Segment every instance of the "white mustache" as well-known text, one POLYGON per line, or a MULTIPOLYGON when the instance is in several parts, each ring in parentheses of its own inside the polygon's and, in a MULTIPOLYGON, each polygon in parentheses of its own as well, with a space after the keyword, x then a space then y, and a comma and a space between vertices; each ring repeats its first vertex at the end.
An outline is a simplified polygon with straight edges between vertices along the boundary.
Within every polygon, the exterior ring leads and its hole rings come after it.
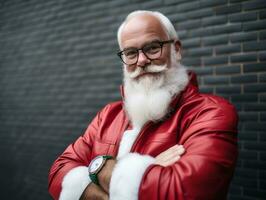
POLYGON ((165 65, 150 65, 144 68, 138 67, 137 66, 134 72, 128 72, 129 77, 133 79, 145 73, 156 73, 163 72, 167 70, 167 64, 163 64, 165 65))

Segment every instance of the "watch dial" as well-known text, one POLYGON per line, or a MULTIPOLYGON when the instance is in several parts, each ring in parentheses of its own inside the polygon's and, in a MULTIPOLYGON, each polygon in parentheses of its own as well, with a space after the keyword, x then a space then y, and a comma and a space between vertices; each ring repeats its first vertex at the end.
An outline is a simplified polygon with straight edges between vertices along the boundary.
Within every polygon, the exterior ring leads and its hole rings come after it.
POLYGON ((94 173, 96 170, 97 172, 97 170, 101 165, 103 161, 103 157, 101 155, 100 157, 96 157, 91 164, 90 169, 90 173, 94 173))

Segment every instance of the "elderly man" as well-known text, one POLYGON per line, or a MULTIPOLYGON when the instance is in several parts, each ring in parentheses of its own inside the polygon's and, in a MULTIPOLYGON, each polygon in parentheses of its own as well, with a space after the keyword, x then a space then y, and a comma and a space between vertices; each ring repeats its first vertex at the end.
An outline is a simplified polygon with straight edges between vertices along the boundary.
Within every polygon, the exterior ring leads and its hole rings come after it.
POLYGON ((144 11, 136 11, 129 14, 118 30, 118 41, 121 50, 118 54, 124 64, 124 83, 121 89, 122 101, 111 103, 101 110, 89 125, 84 135, 80 137, 63 152, 52 166, 49 176, 49 190, 54 199, 67 200, 82 199, 141 200, 178 199, 215 199, 226 199, 228 189, 235 167, 237 156, 237 115, 234 107, 225 100, 216 96, 199 93, 195 74, 186 70, 180 63, 181 57, 180 50, 181 46, 174 28, 168 18, 158 12, 144 11))

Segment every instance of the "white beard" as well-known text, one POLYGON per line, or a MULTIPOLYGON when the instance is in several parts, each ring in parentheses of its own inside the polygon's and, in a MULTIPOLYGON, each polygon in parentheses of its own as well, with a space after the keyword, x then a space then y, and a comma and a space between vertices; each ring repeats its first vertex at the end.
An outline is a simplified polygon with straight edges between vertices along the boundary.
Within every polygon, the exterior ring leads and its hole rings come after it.
MULTIPOLYGON (((157 66, 147 66, 144 72, 158 72, 158 75, 155 76, 145 75, 137 80, 133 79, 143 72, 142 68, 137 68, 133 73, 129 73, 124 66, 124 81, 125 99, 124 103, 126 111, 133 125, 133 129, 141 129, 146 122, 151 121, 156 121, 161 119, 167 114, 169 109, 169 105, 171 101, 173 96, 180 93, 184 89, 188 82, 188 76, 185 67, 177 61, 176 54, 172 53, 171 56, 171 65, 168 69, 166 65, 157 66)), ((172 48, 171 52, 175 52, 172 48)))

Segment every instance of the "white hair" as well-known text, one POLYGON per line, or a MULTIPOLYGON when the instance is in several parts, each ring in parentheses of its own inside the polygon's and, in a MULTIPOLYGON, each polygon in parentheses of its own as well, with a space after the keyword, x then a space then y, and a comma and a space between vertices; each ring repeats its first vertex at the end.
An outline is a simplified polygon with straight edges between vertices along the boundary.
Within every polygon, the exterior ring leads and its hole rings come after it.
POLYGON ((159 20, 163 27, 163 28, 166 32, 168 36, 168 39, 178 39, 178 36, 174 27, 170 20, 164 15, 161 13, 157 11, 150 11, 142 10, 138 10, 130 13, 122 23, 118 29, 117 36, 118 43, 120 48, 121 48, 121 34, 124 27, 127 22, 134 17, 139 15, 143 15, 146 14, 151 15, 155 17, 159 20))

